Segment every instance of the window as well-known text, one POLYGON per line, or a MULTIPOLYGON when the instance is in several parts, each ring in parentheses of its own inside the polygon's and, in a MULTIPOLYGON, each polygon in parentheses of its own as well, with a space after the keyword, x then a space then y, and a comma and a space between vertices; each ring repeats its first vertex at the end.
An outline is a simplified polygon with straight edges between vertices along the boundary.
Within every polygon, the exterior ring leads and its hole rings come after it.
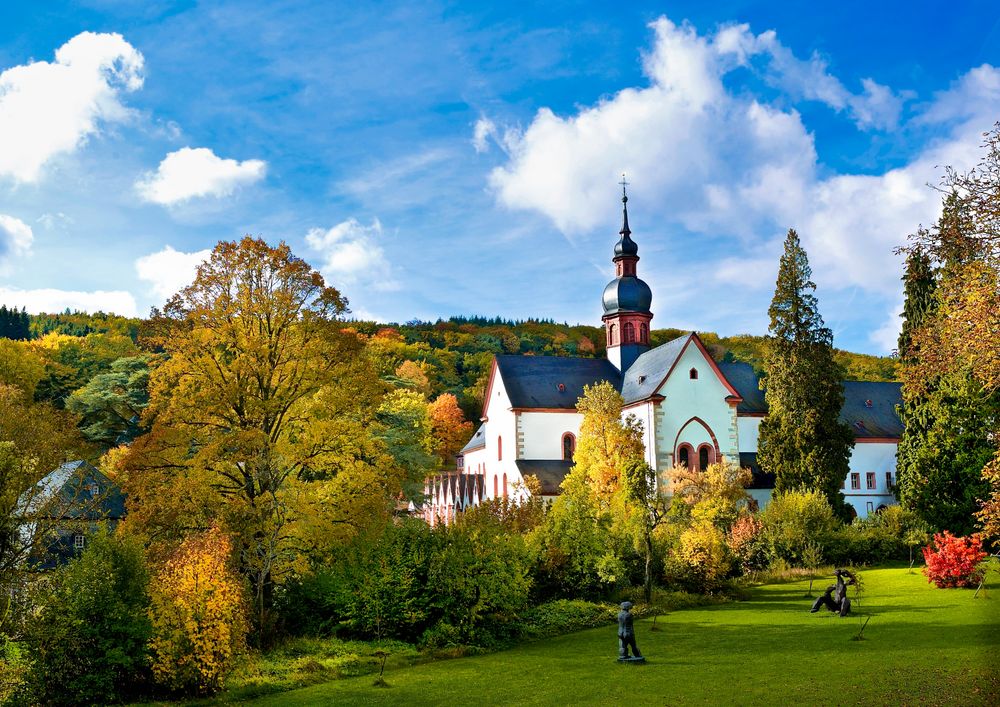
POLYGON ((85 536, 81 534, 74 535, 74 549, 82 550, 85 546, 85 536))
POLYGON ((498 489, 499 480, 498 476, 494 474, 493 482, 494 480, 493 496, 494 498, 498 497, 499 493, 499 487, 498 489))
POLYGON ((498 457, 498 461, 502 461, 502 437, 498 437, 497 443, 498 451, 497 450, 498 457))
POLYGON ((635 343, 635 331, 633 323, 627 321, 623 326, 623 342, 627 344, 631 343, 635 343))
POLYGON ((704 472, 708 467, 710 462, 709 459, 709 449, 706 445, 699 448, 699 469, 704 472))
POLYGON ((689 378, 693 380, 697 380, 698 378, 698 372, 696 368, 691 368, 689 372, 689 378))
POLYGON ((644 344, 648 342, 648 329, 647 324, 641 322, 640 327, 640 337, 639 341, 644 344))
POLYGON ((562 438, 562 456, 563 460, 570 461, 572 460, 575 449, 575 436, 571 433, 565 433, 562 438))
POLYGON ((873 512, 873 502, 869 501, 866 505, 867 514, 871 515, 873 512))
POLYGON ((617 342, 617 336, 616 325, 612 323, 609 326, 609 330, 608 345, 615 345, 617 342))
POLYGON ((860 473, 850 473, 851 485, 851 490, 858 490, 861 488, 860 483, 860 473))
POLYGON ((872 490, 876 489, 876 474, 873 472, 866 472, 866 483, 867 489, 872 490))
POLYGON ((690 468, 690 451, 689 447, 685 445, 679 449, 678 458, 680 465, 686 467, 690 468))
POLYGON ((505 472, 503 475, 503 497, 505 497, 506 498, 508 494, 508 490, 507 475, 505 472))
POLYGON ((885 473, 886 488, 887 492, 891 491, 893 484, 893 475, 891 471, 885 473))

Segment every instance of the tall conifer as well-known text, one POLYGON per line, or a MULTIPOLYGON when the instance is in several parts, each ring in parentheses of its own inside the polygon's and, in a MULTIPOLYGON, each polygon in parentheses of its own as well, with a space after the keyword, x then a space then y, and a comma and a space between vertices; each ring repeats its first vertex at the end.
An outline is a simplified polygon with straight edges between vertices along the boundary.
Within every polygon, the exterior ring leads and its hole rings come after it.
POLYGON ((769 309, 770 323, 766 359, 765 397, 770 414, 761 422, 757 458, 762 470, 776 474, 775 494, 791 490, 814 489, 823 493, 839 513, 846 511, 841 488, 849 469, 849 460, 854 437, 850 428, 838 419, 844 400, 842 383, 844 372, 834 359, 831 330, 825 326, 819 311, 807 256, 795 231, 789 229, 780 263, 774 298, 769 309))

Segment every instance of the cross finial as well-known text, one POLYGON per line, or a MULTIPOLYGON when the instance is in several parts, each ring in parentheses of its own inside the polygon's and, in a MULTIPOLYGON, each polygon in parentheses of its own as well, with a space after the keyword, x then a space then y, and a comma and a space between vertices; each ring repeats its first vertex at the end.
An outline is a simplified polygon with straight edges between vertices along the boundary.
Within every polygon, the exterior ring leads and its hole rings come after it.
POLYGON ((627 200, 626 187, 629 183, 626 181, 626 177, 625 173, 622 173, 622 180, 620 183, 623 188, 623 202, 627 200))

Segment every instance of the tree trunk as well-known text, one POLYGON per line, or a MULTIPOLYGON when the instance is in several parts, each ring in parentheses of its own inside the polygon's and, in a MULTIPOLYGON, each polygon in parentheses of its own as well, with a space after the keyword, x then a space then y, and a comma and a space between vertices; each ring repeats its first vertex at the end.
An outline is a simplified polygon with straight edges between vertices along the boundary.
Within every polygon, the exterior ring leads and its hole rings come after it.
POLYGON ((646 550, 644 588, 644 599, 647 604, 651 603, 652 591, 652 570, 653 548, 651 532, 647 530, 645 537, 646 550))

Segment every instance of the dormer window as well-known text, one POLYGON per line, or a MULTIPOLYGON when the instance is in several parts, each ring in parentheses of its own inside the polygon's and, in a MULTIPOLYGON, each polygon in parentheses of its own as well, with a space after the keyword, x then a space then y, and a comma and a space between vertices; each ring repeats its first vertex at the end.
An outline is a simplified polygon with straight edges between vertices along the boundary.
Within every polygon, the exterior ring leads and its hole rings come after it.
POLYGON ((561 392, 565 392, 566 388, 565 384, 561 383, 559 383, 558 386, 558 390, 561 392))
POLYGON ((870 398, 864 402, 866 408, 872 408, 873 406, 873 402, 870 398))
POLYGON ((639 375, 637 379, 637 380, 640 385, 644 383, 646 379, 646 375, 639 375))
POLYGON ((692 380, 697 380, 698 378, 698 372, 696 368, 691 368, 689 372, 689 378, 692 380))

